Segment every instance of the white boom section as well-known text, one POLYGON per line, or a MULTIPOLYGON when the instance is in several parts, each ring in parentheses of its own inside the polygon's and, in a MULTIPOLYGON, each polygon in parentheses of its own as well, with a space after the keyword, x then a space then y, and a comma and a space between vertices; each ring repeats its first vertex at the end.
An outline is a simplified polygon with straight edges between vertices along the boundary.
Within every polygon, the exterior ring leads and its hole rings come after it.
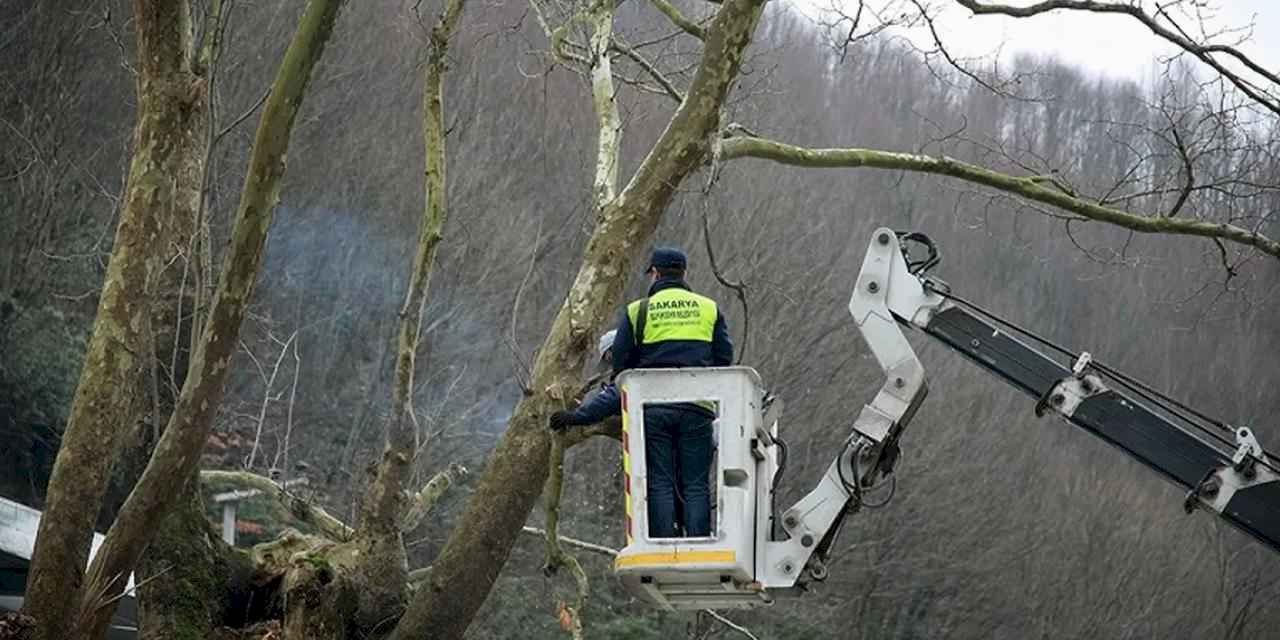
POLYGON ((817 580, 826 576, 823 555, 848 509, 856 506, 856 493, 890 473, 897 454, 897 439, 927 393, 926 378, 921 364, 898 324, 899 320, 925 327, 933 314, 950 305, 941 295, 925 287, 921 279, 910 273, 896 233, 885 227, 874 232, 848 307, 863 337, 888 378, 871 403, 862 408, 844 448, 827 470, 817 487, 782 514, 781 522, 788 539, 766 542, 758 580, 768 589, 793 587, 806 568, 817 580))

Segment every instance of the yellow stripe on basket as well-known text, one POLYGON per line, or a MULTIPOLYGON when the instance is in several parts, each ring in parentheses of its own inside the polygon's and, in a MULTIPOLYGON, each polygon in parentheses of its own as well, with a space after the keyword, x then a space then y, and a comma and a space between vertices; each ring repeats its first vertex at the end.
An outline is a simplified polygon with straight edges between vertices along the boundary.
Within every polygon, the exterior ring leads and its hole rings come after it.
POLYGON ((735 561, 736 555, 733 550, 715 550, 713 551, 695 551, 636 554, 617 558, 615 562, 615 568, 622 568, 636 566, 667 565, 695 564, 700 563, 731 563, 735 561))

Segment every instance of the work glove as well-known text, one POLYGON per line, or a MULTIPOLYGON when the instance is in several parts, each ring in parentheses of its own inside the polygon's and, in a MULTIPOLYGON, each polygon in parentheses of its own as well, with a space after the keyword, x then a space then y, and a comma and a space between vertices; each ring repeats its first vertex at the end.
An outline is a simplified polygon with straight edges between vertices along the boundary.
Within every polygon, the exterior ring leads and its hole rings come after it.
POLYGON ((556 411, 549 417, 549 427, 554 431, 560 431, 571 425, 573 414, 569 411, 556 411))

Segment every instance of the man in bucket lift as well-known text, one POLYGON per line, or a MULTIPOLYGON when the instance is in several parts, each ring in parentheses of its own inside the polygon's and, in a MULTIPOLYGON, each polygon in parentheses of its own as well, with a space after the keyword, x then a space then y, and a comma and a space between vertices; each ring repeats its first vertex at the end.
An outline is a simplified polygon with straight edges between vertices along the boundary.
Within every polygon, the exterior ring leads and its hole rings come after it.
MULTIPOLYGON (((645 272, 652 282, 647 297, 630 303, 622 311, 611 349, 614 376, 629 368, 663 368, 731 366, 733 349, 724 319, 714 301, 691 291, 685 281, 687 258, 679 249, 655 248, 645 272)), ((709 473, 713 454, 712 421, 717 417, 711 403, 648 404, 644 410, 645 457, 647 470, 649 537, 703 537, 711 535, 709 473)), ((600 393, 574 410, 555 412, 550 419, 551 429, 561 429, 569 425, 590 424, 622 411, 617 389, 609 384, 600 393)))

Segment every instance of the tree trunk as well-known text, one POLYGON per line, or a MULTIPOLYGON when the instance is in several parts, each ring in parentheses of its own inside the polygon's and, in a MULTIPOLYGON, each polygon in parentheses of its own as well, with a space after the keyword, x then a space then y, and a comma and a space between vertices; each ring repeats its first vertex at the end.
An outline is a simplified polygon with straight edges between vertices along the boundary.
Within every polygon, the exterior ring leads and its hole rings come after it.
POLYGON ((248 581, 254 570, 246 555, 229 547, 208 521, 202 507, 197 482, 192 480, 183 487, 179 505, 160 525, 156 538, 138 564, 138 620, 141 640, 194 640, 214 637, 221 627, 230 625, 233 618, 243 617, 241 594, 249 592, 248 581))
POLYGON ((461 18, 465 0, 449 0, 430 36, 430 51, 424 74, 423 105, 423 136, 425 151, 425 184, 424 207, 418 244, 410 275, 408 291, 399 314, 399 326, 393 395, 392 415, 387 426, 386 444, 373 481, 363 498, 356 541, 361 551, 354 578, 360 586, 359 625, 367 630, 383 620, 387 611, 402 612, 407 600, 408 565, 402 534, 402 519, 406 512, 406 490, 418 446, 418 436, 412 396, 424 307, 428 296, 432 267, 448 215, 444 123, 443 80, 446 72, 449 41, 461 18))
POLYGON ((109 585, 103 597, 81 602, 82 619, 78 620, 74 638, 99 638, 114 607, 107 604, 120 592, 125 577, 133 569, 155 532, 154 522, 165 517, 179 501, 182 493, 172 490, 193 474, 223 392, 224 384, 259 268, 285 168, 285 159, 294 121, 314 68, 331 33, 343 0, 312 0, 307 6, 275 80, 258 129, 228 254, 210 315, 173 414, 139 482, 126 501, 88 572, 90 584, 109 585))
POLYGON ((586 250, 583 263, 535 363, 531 394, 521 401, 468 506, 433 566, 430 577, 417 594, 391 638, 460 638, 491 589, 547 477, 549 441, 545 417, 565 404, 577 386, 572 373, 580 370, 596 329, 606 324, 621 297, 630 266, 640 248, 649 241, 675 189, 707 156, 709 138, 717 133, 724 98, 733 82, 764 5, 760 0, 730 0, 724 3, 707 32, 705 51, 687 97, 624 191, 604 210, 586 250))
POLYGON ((138 115, 129 178, 93 332, 65 432, 49 484, 26 591, 25 611, 39 621, 37 638, 49 640, 65 638, 77 601, 96 516, 107 486, 122 434, 132 431, 145 408, 138 399, 145 398, 154 348, 151 315, 157 281, 173 249, 173 223, 193 215, 199 196, 200 172, 203 167, 207 97, 202 80, 190 67, 191 30, 186 2, 136 1, 138 115))

